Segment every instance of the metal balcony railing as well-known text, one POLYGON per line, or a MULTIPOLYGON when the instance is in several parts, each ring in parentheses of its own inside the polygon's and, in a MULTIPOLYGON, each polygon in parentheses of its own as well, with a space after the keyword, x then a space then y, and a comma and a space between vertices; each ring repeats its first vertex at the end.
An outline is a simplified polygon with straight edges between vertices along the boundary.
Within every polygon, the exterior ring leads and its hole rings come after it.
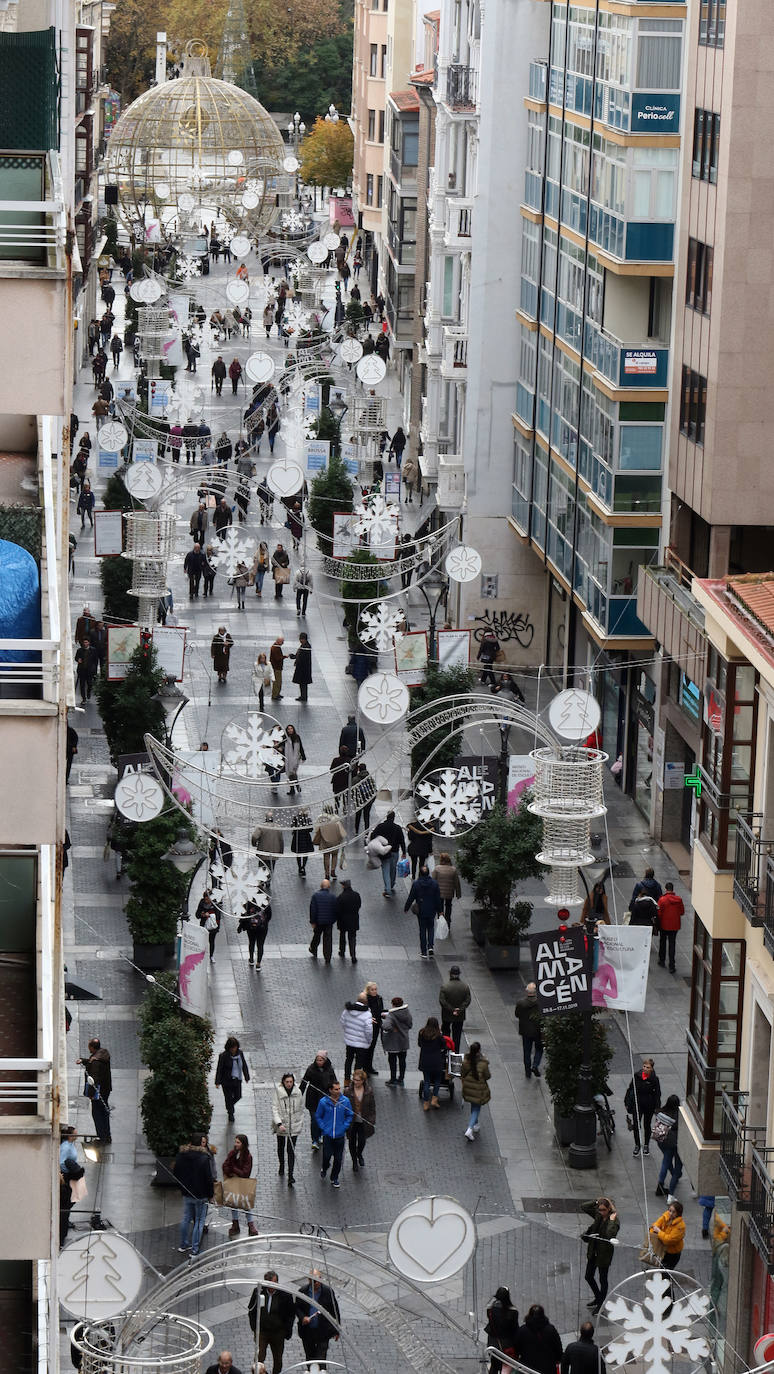
POLYGON ((749 1094, 740 1092, 728 1092, 724 1090, 722 1094, 722 1107, 720 1141, 719 1168, 732 1200, 740 1209, 748 1210, 750 1206, 752 1152, 754 1148, 765 1145, 765 1125, 753 1126, 748 1123, 749 1094))
POLYGON ((2 1132, 2 1119, 9 1116, 33 1114, 45 1118, 50 1114, 52 1061, 42 1059, 24 1058, 0 1058, 0 1132, 2 1132))
POLYGON ((774 857, 767 853, 765 871, 765 887, 763 907, 763 927, 764 943, 770 954, 774 957, 774 857))
POLYGON ((475 68, 458 64, 450 64, 447 73, 447 104, 451 109, 475 111, 477 94, 477 72, 475 68))
POLYGON ((774 1148, 760 1149, 752 1149, 749 1226, 751 1238, 769 1274, 774 1274, 774 1182, 771 1175, 771 1169, 774 1164, 774 1148))
POLYGON ((737 836, 735 850, 733 893, 735 899, 753 927, 763 926, 764 877, 763 872, 763 859, 772 846, 763 843, 761 831, 762 816, 755 814, 737 817, 737 836))

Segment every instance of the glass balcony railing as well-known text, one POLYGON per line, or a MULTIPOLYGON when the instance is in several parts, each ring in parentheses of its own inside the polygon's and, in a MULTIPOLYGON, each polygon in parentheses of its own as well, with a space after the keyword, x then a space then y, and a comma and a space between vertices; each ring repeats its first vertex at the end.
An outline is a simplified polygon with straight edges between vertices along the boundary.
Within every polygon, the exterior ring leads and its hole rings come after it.
POLYGON ((628 345, 587 319, 585 330, 585 352, 596 368, 612 385, 629 388, 665 388, 668 383, 669 352, 667 348, 655 347, 650 344, 638 345, 628 345))
POLYGON ((541 102, 546 102, 547 86, 547 62, 531 61, 529 68, 529 98, 541 102))
POLYGON ((5 265, 20 263, 64 270, 66 225, 63 191, 58 152, 18 152, 0 149, 0 272, 5 265))

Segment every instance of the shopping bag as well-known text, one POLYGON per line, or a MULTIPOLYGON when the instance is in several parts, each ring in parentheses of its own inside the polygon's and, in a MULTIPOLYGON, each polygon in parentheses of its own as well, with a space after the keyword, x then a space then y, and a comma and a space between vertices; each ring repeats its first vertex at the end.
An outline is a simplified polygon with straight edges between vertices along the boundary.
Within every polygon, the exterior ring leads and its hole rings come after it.
POLYGON ((216 1205, 249 1211, 253 1210, 255 1204, 256 1184, 256 1179, 232 1177, 214 1181, 214 1200, 216 1205))
POLYGON ((663 1257, 665 1253, 665 1248, 662 1241, 649 1231, 646 1234, 645 1241, 639 1252, 639 1261, 650 1268, 659 1268, 663 1257))
POLYGON ((435 922, 434 938, 436 942, 446 940, 449 935, 449 928, 448 923, 443 915, 437 915, 435 922))
POLYGON ((399 858, 397 865, 397 874, 401 877, 408 877, 410 873, 410 862, 408 858, 399 858))

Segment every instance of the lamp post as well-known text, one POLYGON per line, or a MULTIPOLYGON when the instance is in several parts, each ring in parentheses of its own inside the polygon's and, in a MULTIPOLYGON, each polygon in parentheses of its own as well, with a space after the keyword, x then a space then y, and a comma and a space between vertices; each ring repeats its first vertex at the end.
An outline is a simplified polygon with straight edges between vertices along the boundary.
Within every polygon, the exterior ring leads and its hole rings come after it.
POLYGON ((426 603, 429 615, 429 661, 434 663, 436 652, 436 623, 439 607, 443 604, 445 611, 449 588, 449 580, 444 574, 438 574, 436 579, 431 573, 425 581, 417 584, 418 589, 421 593, 426 603), (437 586, 438 592, 433 605, 425 587, 429 585, 433 591, 437 586))
POLYGON ((190 875, 184 899, 181 904, 182 918, 187 920, 189 898, 194 879, 199 869, 208 856, 195 841, 190 839, 185 830, 181 830, 178 837, 163 856, 163 860, 169 862, 181 874, 190 875))
POLYGON ((325 116, 326 122, 334 124, 339 122, 340 117, 334 104, 331 103, 325 116))
MULTIPOLYGON (((300 141, 304 136, 306 132, 306 127, 297 110, 293 116, 287 127, 289 139, 292 143, 294 156, 298 161, 298 154, 300 141)), ((298 170, 296 170, 294 183, 295 187, 295 196, 297 203, 299 198, 299 183, 298 170)))
POLYGON ((332 414, 336 423, 336 443, 338 456, 341 456, 341 428, 344 416, 348 411, 349 407, 344 400, 340 391, 335 392, 334 397, 329 403, 328 407, 332 414))
POLYGON ((508 788, 509 739, 511 728, 511 723, 500 722, 499 726, 500 736, 500 748, 498 762, 498 802, 507 808, 508 788))
POLYGON ((161 703, 165 713, 165 741, 167 748, 171 747, 175 725, 180 714, 189 701, 189 697, 179 688, 174 678, 168 676, 159 691, 152 699, 161 703), (172 716, 171 723, 168 722, 172 716))

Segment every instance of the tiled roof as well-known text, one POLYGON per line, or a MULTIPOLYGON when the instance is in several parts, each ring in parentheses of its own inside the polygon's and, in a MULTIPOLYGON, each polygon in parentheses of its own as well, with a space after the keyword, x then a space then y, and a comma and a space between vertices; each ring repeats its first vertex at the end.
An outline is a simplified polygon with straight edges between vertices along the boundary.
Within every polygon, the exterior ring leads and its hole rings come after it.
POLYGON ((398 110, 408 112, 419 111, 419 99, 415 91, 408 89, 390 92, 390 98, 398 110))
POLYGON ((774 664, 774 573, 731 576, 718 581, 707 580, 702 583, 735 621, 758 650, 774 664))
POLYGON ((434 69, 413 72, 410 79, 413 85, 419 85, 428 86, 433 84, 435 77, 435 73, 434 69))

